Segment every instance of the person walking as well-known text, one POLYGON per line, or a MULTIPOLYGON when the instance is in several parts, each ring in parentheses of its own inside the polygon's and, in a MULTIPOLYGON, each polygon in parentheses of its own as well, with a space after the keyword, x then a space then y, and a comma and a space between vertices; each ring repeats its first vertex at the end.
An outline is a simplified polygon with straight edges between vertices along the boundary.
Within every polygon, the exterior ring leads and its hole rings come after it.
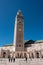
POLYGON ((10 63, 10 54, 8 57, 10 63))
POLYGON ((25 58, 27 62, 27 57, 25 57, 25 58))
POLYGON ((15 62, 15 58, 13 58, 14 63, 15 62))
POLYGON ((15 62, 15 55, 13 55, 13 62, 15 62))

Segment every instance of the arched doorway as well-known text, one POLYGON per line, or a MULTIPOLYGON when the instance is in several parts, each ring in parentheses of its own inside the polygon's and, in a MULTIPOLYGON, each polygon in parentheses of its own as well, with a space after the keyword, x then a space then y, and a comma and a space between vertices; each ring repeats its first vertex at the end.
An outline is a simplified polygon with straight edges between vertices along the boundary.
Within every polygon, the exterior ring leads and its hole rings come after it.
POLYGON ((7 57, 6 56, 6 52, 3 52, 3 58, 7 57))
POLYGON ((17 58, 19 58, 19 53, 17 53, 17 58))
POLYGON ((32 54, 32 58, 34 58, 33 52, 32 54))

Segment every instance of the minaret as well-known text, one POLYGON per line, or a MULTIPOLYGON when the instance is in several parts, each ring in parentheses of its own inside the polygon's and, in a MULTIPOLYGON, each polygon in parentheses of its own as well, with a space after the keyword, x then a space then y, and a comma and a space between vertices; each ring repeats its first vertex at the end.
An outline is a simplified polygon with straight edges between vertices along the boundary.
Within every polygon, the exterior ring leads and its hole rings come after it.
POLYGON ((24 51, 24 19, 21 11, 20 9, 17 13, 15 20, 15 26, 14 35, 14 39, 15 51, 24 51))

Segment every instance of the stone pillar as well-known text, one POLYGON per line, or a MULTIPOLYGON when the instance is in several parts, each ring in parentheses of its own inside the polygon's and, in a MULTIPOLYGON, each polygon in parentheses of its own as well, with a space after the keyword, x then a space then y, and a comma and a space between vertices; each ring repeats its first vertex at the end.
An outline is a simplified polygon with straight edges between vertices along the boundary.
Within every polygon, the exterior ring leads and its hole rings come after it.
POLYGON ((29 53, 27 53, 27 57, 29 58, 29 53))
POLYGON ((29 58, 33 57, 32 56, 31 51, 29 54, 29 58))
POLYGON ((39 51, 39 56, 41 59, 41 51, 39 51))
POLYGON ((24 57, 24 51, 23 53, 23 59, 24 57))
POLYGON ((36 58, 36 54, 34 50, 33 55, 34 53, 34 58, 36 58))
POLYGON ((15 51, 13 54, 13 57, 15 57, 15 51))
POLYGON ((28 54, 28 59, 29 57, 29 52, 28 54))

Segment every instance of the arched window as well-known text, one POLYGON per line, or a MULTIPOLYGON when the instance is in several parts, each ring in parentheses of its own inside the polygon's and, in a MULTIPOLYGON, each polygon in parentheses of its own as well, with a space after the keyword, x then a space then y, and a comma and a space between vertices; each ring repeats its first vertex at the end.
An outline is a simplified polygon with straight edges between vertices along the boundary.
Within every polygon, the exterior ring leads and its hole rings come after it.
POLYGON ((26 57, 26 53, 24 53, 24 57, 26 57))
POLYGON ((36 57, 39 58, 39 54, 40 53, 36 52, 36 57))

